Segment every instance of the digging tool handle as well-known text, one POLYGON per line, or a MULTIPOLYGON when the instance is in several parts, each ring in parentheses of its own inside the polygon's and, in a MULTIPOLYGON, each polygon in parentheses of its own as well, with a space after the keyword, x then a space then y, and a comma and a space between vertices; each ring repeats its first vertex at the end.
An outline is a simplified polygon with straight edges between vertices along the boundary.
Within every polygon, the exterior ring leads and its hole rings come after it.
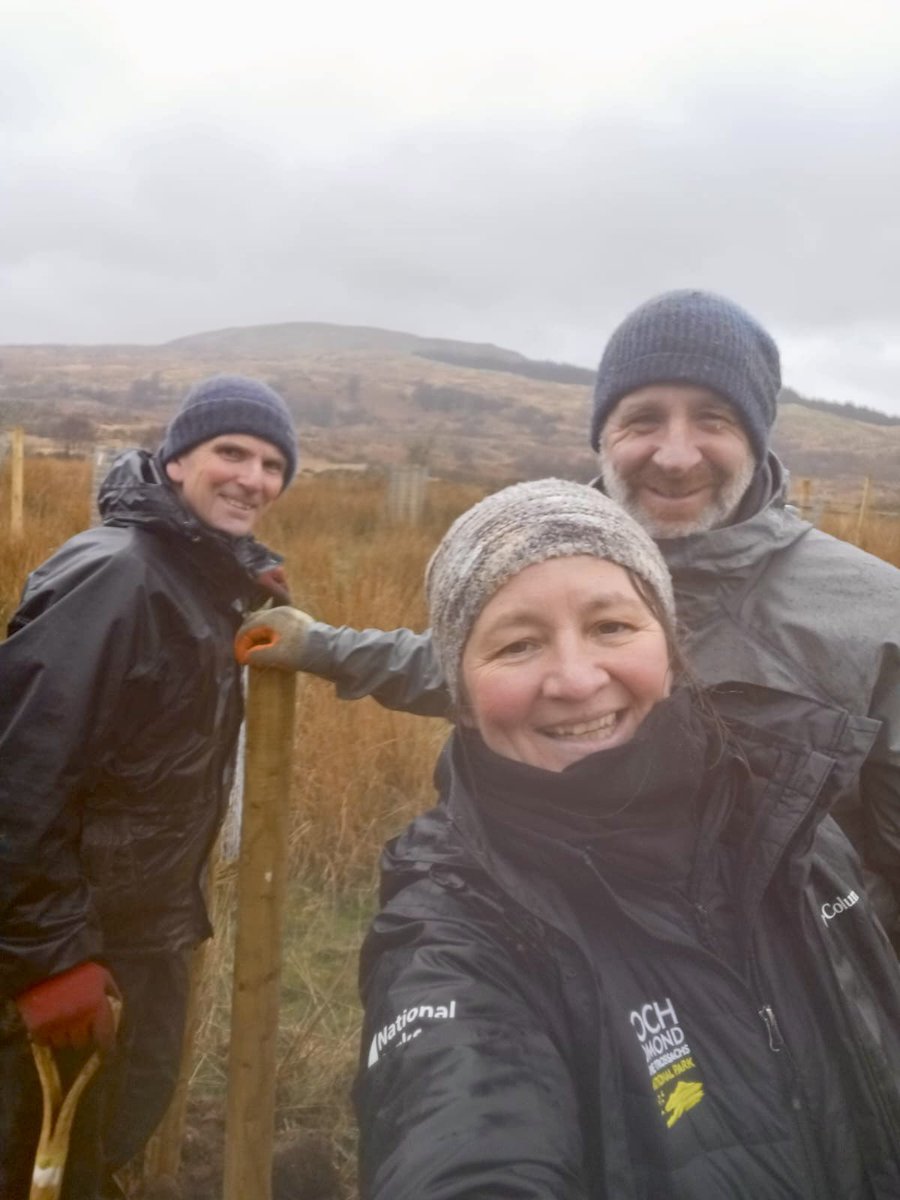
MULTIPOLYGON (((88 1084, 95 1075, 101 1060, 99 1050, 91 1054, 70 1086, 67 1093, 63 1094, 59 1074, 53 1052, 49 1046, 32 1042, 31 1048, 41 1085, 43 1100, 42 1127, 34 1165, 29 1200, 58 1200, 62 1187, 73 1121, 77 1105, 88 1084)), ((112 1010, 114 1023, 118 1027, 122 1006, 117 998, 109 996, 109 1003, 112 1010)))

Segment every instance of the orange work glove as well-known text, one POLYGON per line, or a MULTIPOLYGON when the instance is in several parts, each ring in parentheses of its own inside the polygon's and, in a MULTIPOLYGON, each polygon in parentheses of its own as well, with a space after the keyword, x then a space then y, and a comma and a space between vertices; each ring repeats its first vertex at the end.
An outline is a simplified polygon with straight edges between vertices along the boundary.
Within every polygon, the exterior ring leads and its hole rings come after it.
POLYGON ((113 977, 106 968, 93 961, 86 961, 60 974, 40 981, 16 996, 15 1001, 30 1036, 36 1042, 48 1044, 54 1048, 70 1046, 78 1048, 93 1044, 108 1052, 115 1046, 116 1024, 108 996, 121 1000, 121 995, 113 977))
POLYGON ((313 617, 299 609, 285 606, 261 610, 247 618, 236 635, 235 644, 235 655, 239 664, 266 667, 273 667, 287 671, 302 669, 303 652, 308 631, 314 621, 313 617))

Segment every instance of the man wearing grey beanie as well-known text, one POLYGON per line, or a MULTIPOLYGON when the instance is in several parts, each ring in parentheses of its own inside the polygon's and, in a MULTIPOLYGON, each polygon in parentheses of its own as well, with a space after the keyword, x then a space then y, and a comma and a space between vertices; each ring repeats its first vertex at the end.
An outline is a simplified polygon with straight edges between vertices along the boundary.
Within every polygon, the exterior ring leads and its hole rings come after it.
MULTIPOLYGON (((682 289, 655 296, 628 315, 609 337, 598 368, 590 440, 600 456, 601 474, 594 485, 622 504, 656 540, 672 575, 677 610, 692 668, 705 684, 739 681, 795 692, 880 722, 880 731, 854 794, 845 796, 835 814, 856 845, 871 876, 871 889, 887 928, 895 929, 900 897, 900 570, 814 528, 787 505, 787 473, 769 444, 781 380, 778 346, 760 322, 733 301, 708 291, 682 289)), ((300 615, 285 618, 280 647, 256 652, 271 663, 312 672, 333 681, 342 699, 372 695, 388 706, 432 715, 448 711, 444 679, 426 634, 336 628, 300 615)))
POLYGON ((122 1195, 113 1173, 140 1152, 166 1108, 178 1076, 190 950, 211 933, 201 888, 205 862, 225 810, 243 703, 232 643, 241 615, 275 595, 288 598, 280 583, 280 559, 253 538, 253 530, 296 471, 297 447, 293 422, 283 399, 262 381, 221 374, 192 387, 171 421, 158 454, 132 450, 118 458, 99 491, 102 525, 73 537, 31 575, 0 651, 0 1065, 0 1195, 9 1200, 28 1197, 42 1102, 27 1037, 73 1054, 98 1046, 107 1051, 101 1069, 79 1102, 61 1200, 103 1200, 122 1195), (122 1020, 117 1038, 109 996, 123 998, 122 1020))

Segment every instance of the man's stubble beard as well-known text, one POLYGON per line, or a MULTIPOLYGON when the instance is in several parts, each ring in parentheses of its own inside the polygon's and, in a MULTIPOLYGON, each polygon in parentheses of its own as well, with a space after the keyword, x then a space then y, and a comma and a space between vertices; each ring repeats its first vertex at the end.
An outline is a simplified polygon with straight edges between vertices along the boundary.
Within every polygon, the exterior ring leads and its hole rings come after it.
POLYGON ((637 489, 621 475, 613 465, 601 442, 599 460, 603 486, 608 496, 634 517, 655 540, 682 537, 711 530, 728 524, 735 514, 753 478, 757 464, 750 454, 738 471, 724 482, 719 472, 715 495, 698 515, 690 519, 666 521, 646 512, 638 500, 637 489))

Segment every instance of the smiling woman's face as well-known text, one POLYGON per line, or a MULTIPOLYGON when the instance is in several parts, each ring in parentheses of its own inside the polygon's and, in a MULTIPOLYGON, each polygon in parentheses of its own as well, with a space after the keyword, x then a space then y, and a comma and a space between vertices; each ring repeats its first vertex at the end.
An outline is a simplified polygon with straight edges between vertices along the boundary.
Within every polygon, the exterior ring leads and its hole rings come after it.
POLYGON ((480 612, 462 654, 462 680, 469 716, 491 750, 512 760, 557 772, 595 751, 627 743, 653 706, 670 693, 670 662, 665 632, 636 591, 627 572, 615 563, 586 556, 554 559, 528 566, 501 587, 480 612))

